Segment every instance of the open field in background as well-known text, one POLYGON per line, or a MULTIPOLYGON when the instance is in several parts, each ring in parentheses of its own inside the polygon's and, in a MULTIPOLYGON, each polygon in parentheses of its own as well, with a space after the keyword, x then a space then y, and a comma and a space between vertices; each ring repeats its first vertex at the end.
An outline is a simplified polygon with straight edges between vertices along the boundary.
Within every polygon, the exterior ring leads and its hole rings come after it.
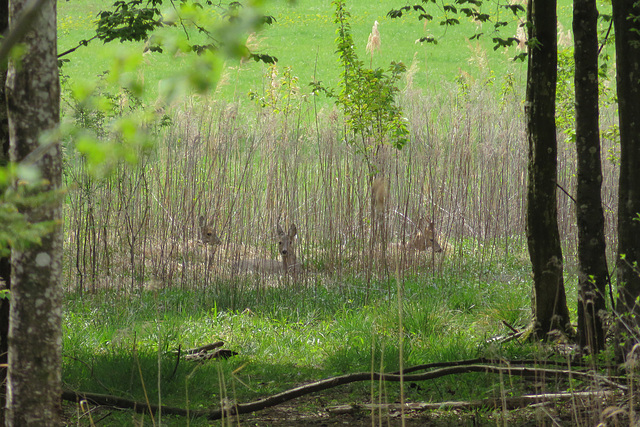
MULTIPOLYGON (((273 87, 262 64, 232 64, 216 95, 191 97, 169 107, 157 104, 157 83, 184 63, 181 57, 145 55, 138 75, 147 85, 141 106, 121 91, 120 116, 155 110, 167 119, 145 126, 155 144, 136 165, 121 163, 112 177, 93 177, 72 148, 66 151, 65 180, 69 190, 65 208, 65 383, 79 390, 118 394, 143 400, 142 383, 153 400, 174 406, 213 407, 223 398, 249 401, 310 380, 349 372, 398 369, 401 346, 404 366, 482 356, 547 358, 537 346, 517 342, 495 346, 488 339, 508 332, 502 321, 521 329, 530 321, 531 283, 525 232, 527 146, 523 113, 525 66, 506 61, 516 52, 494 53, 488 37, 478 46, 459 39, 454 50, 447 43, 421 48, 412 43, 424 30, 411 19, 390 22, 384 15, 396 2, 352 2, 354 38, 362 41, 362 53, 374 19, 381 23, 383 54, 374 56, 374 66, 386 67, 391 60, 417 61, 402 84, 401 99, 412 138, 403 151, 388 151, 389 197, 386 212, 389 241, 408 239, 421 217, 433 220, 443 253, 426 252, 411 261, 371 244, 372 225, 370 176, 359 152, 345 143, 342 116, 325 98, 309 99, 307 85, 313 76, 334 85, 338 75, 334 50, 335 29, 329 2, 300 2, 294 8, 282 1, 266 7, 279 21, 258 38, 265 51, 280 57, 278 79, 290 64, 300 89, 287 94, 287 108, 259 108, 246 97, 247 91, 273 87), (304 269, 297 277, 233 273, 232 263, 244 258, 276 259, 275 225, 279 220, 285 229, 294 222, 298 228, 297 255, 304 269), (198 346, 219 340, 241 354, 229 360, 198 365, 182 361, 174 373, 174 349, 198 346), (215 247, 199 244, 198 216, 205 216, 223 242, 215 247), (404 334, 400 344, 398 307, 402 307, 404 334)), ((533 390, 528 382, 474 375, 436 381, 406 389, 408 400, 438 401, 501 396, 533 390)), ((80 49, 62 69, 72 79, 92 79, 108 67, 120 49, 141 51, 142 43, 96 47, 88 55, 80 49)), ((574 205, 562 190, 558 197, 570 310, 576 310, 576 249, 574 205)), ((62 52, 83 36, 103 2, 61 2, 59 14, 62 52)), ((398 385, 359 384, 324 394, 312 406, 328 402, 398 400, 398 385)), ((617 170, 611 161, 605 159, 603 191, 610 258, 616 248, 617 170)), ((559 183, 570 195, 575 191, 575 157, 573 144, 559 143, 559 183)), ((74 116, 68 108, 66 118, 110 135, 105 118, 74 116)), ((473 33, 466 27, 448 32, 446 40, 473 33)), ((616 156, 617 146, 603 138, 603 152, 616 156)), ((612 111, 604 111, 603 129, 615 121, 612 111)), ((571 14, 563 5, 561 15, 571 14)))
MULTIPOLYGON (((510 73, 514 75, 516 84, 524 86, 526 75, 526 63, 514 63, 510 60, 518 52, 515 47, 493 51, 491 24, 484 23, 480 30, 485 34, 478 41, 467 41, 479 28, 475 23, 463 19, 461 25, 445 29, 438 25, 438 15, 427 28, 412 15, 393 20, 385 16, 390 9, 401 7, 405 3, 388 0, 371 2, 358 0, 347 3, 352 15, 351 25, 358 55, 369 63, 365 46, 374 21, 378 20, 382 43, 381 51, 374 56, 372 66, 386 69, 392 61, 414 64, 417 71, 414 76, 416 86, 429 91, 439 91, 442 83, 450 83, 463 73, 476 79, 485 78, 487 73, 499 78, 510 73), (415 44, 416 39, 431 34, 439 39, 439 44, 415 44), (484 63, 478 63, 478 52, 485 52, 484 63)), ((286 1, 265 1, 264 11, 276 18, 276 23, 266 28, 250 43, 257 52, 272 54, 278 58, 280 68, 291 66, 303 93, 309 94, 308 84, 315 79, 330 87, 335 87, 339 74, 335 52, 335 37, 334 10, 329 0, 320 2, 305 0, 291 4, 286 1)), ((63 72, 74 82, 92 80, 112 66, 115 59, 127 54, 142 55, 144 43, 114 43, 106 45, 94 40, 88 47, 66 57, 71 61, 63 66, 63 72)), ((88 1, 80 0, 59 3, 58 7, 59 33, 59 51, 63 52, 77 45, 78 41, 92 37, 92 24, 98 12, 112 4, 111 0, 88 1)), ((229 102, 246 101, 248 91, 261 93, 269 82, 264 78, 268 67, 261 63, 229 61, 215 97, 229 102)), ((158 96, 158 82, 189 64, 183 56, 147 54, 143 58, 136 76, 146 83, 144 98, 147 103, 154 103, 158 96)), ((572 7, 570 1, 560 1, 558 13, 562 28, 561 44, 566 47, 571 41, 570 37, 572 7)), ((501 16, 511 24, 501 29, 502 37, 516 36, 517 22, 510 12, 502 11, 501 16)), ((190 36, 199 37, 194 30, 190 36)), ((609 5, 599 5, 606 10, 609 5)))
MULTIPOLYGON (((463 72, 477 78, 478 64, 473 63, 475 54, 479 50, 492 52, 485 59, 485 66, 497 76, 513 73, 518 84, 524 84, 526 65, 522 63, 513 64, 510 60, 517 52, 515 48, 494 52, 490 24, 484 24, 485 36, 478 41, 466 41, 478 28, 475 23, 463 20, 462 25, 445 29, 434 22, 427 28, 412 14, 393 20, 385 16, 388 11, 403 4, 389 0, 372 2, 354 1, 347 3, 352 15, 353 36, 359 56, 369 64, 365 46, 374 21, 378 20, 382 43, 381 51, 374 56, 372 66, 386 69, 392 61, 403 62, 409 67, 414 62, 417 70, 414 77, 415 84, 426 90, 437 90, 443 82, 451 82, 463 72), (439 45, 416 45, 415 40, 428 34, 440 38, 439 45)), ((276 23, 252 38, 251 46, 258 52, 277 56, 281 68, 291 66, 303 93, 309 94, 308 84, 316 79, 331 87, 336 87, 339 71, 335 49, 336 26, 333 22, 334 9, 328 1, 299 1, 292 5, 285 1, 266 2, 264 8, 266 13, 276 18, 276 23)), ((72 81, 92 79, 109 69, 115 59, 126 54, 142 54, 144 43, 115 43, 104 45, 98 41, 94 41, 88 46, 67 57, 71 61, 64 65, 63 73, 69 75, 72 81)), ((91 37, 91 24, 98 12, 110 4, 108 0, 94 2, 86 1, 61 2, 59 6, 60 53, 75 46, 79 40, 91 37)), ((268 67, 261 63, 229 61, 216 96, 227 101, 246 100, 249 90, 261 93, 267 83, 264 77, 268 67)), ((158 54, 146 54, 136 76, 145 82, 145 100, 152 102, 158 95, 158 81, 188 64, 184 57, 158 54)), ((504 12, 504 19, 513 23, 502 30, 503 37, 515 36, 518 22, 504 12)), ((198 37, 197 32, 193 31, 192 37, 198 37)))

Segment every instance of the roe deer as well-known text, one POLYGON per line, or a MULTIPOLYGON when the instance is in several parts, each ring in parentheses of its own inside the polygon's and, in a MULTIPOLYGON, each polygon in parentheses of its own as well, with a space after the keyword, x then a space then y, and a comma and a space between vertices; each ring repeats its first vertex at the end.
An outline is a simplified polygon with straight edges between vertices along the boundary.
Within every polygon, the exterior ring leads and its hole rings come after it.
POLYGON ((418 223, 416 232, 413 235, 405 244, 399 243, 392 244, 392 246, 401 249, 413 251, 426 251, 427 249, 431 249, 435 252, 442 252, 443 250, 441 246, 436 239, 435 227, 433 222, 429 222, 425 218, 421 218, 418 223))
POLYGON ((389 184, 387 179, 381 175, 377 175, 372 184, 372 192, 373 204, 375 216, 380 216, 384 215, 386 209, 386 205, 389 194, 389 184))
POLYGON ((220 245, 222 242, 217 235, 214 229, 209 225, 207 223, 204 217, 200 215, 199 220, 200 240, 203 244, 214 245, 220 245))
POLYGON ((291 224, 288 234, 284 232, 279 224, 277 226, 278 250, 281 260, 261 259, 260 258, 241 260, 234 264, 233 271, 237 273, 244 273, 249 272, 266 274, 287 273, 297 274, 300 271, 301 267, 297 260, 295 249, 295 237, 297 234, 297 229, 295 224, 291 224))

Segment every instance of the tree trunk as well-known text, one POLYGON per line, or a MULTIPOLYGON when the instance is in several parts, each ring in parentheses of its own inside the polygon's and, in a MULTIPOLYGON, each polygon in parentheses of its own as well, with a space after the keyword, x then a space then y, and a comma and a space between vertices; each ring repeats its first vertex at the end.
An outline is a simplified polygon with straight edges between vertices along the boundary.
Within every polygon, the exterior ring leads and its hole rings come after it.
POLYGON ((640 271, 637 266, 640 261, 640 99, 640 23, 637 18, 640 14, 640 5, 634 0, 612 0, 614 24, 617 68, 617 84, 621 151, 620 160, 620 170, 618 214, 618 240, 617 281, 619 294, 616 304, 617 333, 616 338, 618 342, 616 349, 619 360, 625 360, 635 344, 640 340, 640 308, 636 301, 640 295, 640 271))
MULTIPOLYGON (((43 236, 41 245, 19 249, 12 247, 11 305, 10 314, 6 425, 35 426, 52 426, 60 424, 61 368, 61 345, 62 341, 61 314, 61 262, 62 242, 59 224, 53 233, 43 236)), ((56 1, 50 0, 36 13, 35 18, 22 42, 25 52, 18 61, 10 60, 7 76, 7 104, 8 110, 11 160, 18 163, 39 146, 39 139, 43 131, 55 129, 59 122, 59 103, 60 91, 57 61, 56 1)), ((61 184, 61 155, 59 145, 55 144, 32 159, 42 178, 41 185, 21 184, 15 189, 29 195, 57 189, 61 184)), ((20 210, 31 223, 46 221, 61 221, 61 203, 56 197, 56 201, 21 206, 20 210)), ((13 0, 9 6, 10 22, 15 23, 29 0, 13 0)))
MULTIPOLYGON (((4 410, 6 403, 6 385, 7 369, 3 366, 7 365, 9 314, 10 301, 7 297, 6 299, 0 299, 0 425, 4 425, 4 410)), ((6 97, 5 91, 6 77, 6 70, 0 70, 0 167, 6 166, 9 160, 9 139, 6 97)), ((0 289, 10 290, 11 267, 10 260, 10 254, 0 254, 0 289)), ((8 0, 0 0, 0 34, 5 34, 8 28, 8 21, 9 15, 8 4, 8 0)))
POLYGON ((574 15, 573 19, 575 72, 577 169, 576 211, 578 230, 579 288, 578 301, 578 342, 581 347, 590 349, 594 353, 604 349, 605 341, 602 318, 606 311, 605 299, 608 274, 604 228, 604 216, 601 197, 602 176, 599 133, 598 83, 598 68, 597 9, 595 0, 574 0, 574 15))
POLYGON ((557 166, 557 151, 555 113, 557 66, 556 0, 530 0, 528 7, 528 21, 533 24, 529 27, 529 48, 526 102, 525 107, 529 153, 527 208, 527 235, 530 258, 532 263, 535 297, 533 309, 534 323, 533 336, 538 339, 547 339, 549 331, 556 330, 572 335, 563 279, 563 260, 557 221, 556 176, 557 166))

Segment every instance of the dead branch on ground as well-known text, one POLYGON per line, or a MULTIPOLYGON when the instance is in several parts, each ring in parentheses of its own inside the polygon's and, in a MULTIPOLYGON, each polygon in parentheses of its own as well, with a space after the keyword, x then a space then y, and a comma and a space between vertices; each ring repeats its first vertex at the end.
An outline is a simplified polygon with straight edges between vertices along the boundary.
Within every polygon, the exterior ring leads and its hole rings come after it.
MULTIPOLYGON (((366 372, 349 374, 322 380, 307 384, 251 402, 233 405, 212 411, 190 411, 185 409, 162 406, 162 413, 169 414, 196 417, 206 417, 210 420, 216 420, 239 414, 250 413, 274 406, 299 397, 338 386, 361 381, 372 381, 411 382, 426 381, 450 375, 478 372, 518 376, 528 378, 536 378, 539 382, 546 377, 579 379, 609 386, 615 389, 626 391, 627 387, 594 372, 585 372, 568 370, 509 366, 480 365, 476 364, 456 366, 454 361, 454 365, 419 374, 389 374, 366 372)), ((86 400, 95 404, 131 409, 137 412, 157 412, 160 407, 113 396, 67 391, 63 392, 63 399, 73 401, 86 400)), ((406 369, 406 372, 417 367, 406 369)))

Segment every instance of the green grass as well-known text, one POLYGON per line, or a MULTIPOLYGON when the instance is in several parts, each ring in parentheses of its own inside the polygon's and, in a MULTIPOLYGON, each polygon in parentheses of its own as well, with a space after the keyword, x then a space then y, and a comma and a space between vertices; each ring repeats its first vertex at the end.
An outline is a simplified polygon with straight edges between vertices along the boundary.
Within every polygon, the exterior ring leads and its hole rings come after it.
MULTIPOLYGON (((167 290, 128 296, 107 291, 84 295, 68 294, 65 303, 64 338, 64 380, 68 387, 79 390, 113 394, 143 401, 143 382, 152 403, 157 401, 158 347, 160 352, 162 400, 165 405, 186 407, 187 391, 190 408, 216 408, 220 398, 227 397, 246 402, 294 387, 301 383, 347 373, 377 370, 388 372, 399 369, 399 324, 396 284, 374 281, 369 289, 357 283, 335 283, 323 278, 310 288, 283 287, 264 290, 248 288, 249 283, 240 283, 241 288, 228 284, 196 291, 167 290), (240 354, 226 361, 190 362, 182 360, 174 376, 175 351, 219 341, 240 354)), ((500 322, 503 318, 516 327, 523 327, 529 322, 527 307, 530 285, 527 264, 511 261, 510 266, 492 265, 479 272, 472 267, 455 275, 446 272, 434 275, 429 272, 405 278, 402 301, 404 325, 403 342, 404 366, 503 354, 513 357, 528 355, 533 349, 523 344, 510 344, 502 348, 487 344, 487 339, 507 332, 500 322)), ((493 394, 497 380, 483 375, 472 375, 433 381, 410 389, 408 398, 429 401, 476 398, 493 394)), ((359 402, 370 399, 370 384, 354 384, 343 388, 359 402)), ((388 384, 381 393, 391 402, 398 398, 398 385, 388 384)), ((345 391, 330 391, 337 399, 345 391)))
MULTIPOLYGON (((425 34, 422 22, 418 22, 415 14, 392 20, 385 15, 392 8, 401 6, 397 1, 354 1, 347 4, 352 15, 351 24, 356 48, 362 60, 369 64, 370 59, 364 49, 374 21, 378 20, 383 49, 373 57, 372 67, 387 68, 392 61, 403 62, 408 66, 415 62, 417 69, 414 79, 414 86, 429 90, 440 87, 443 81, 451 82, 462 72, 477 78, 486 78, 490 71, 499 76, 511 71, 522 77, 526 66, 510 62, 516 49, 493 51, 491 29, 487 23, 483 29, 487 34, 478 41, 466 42, 466 38, 476 32, 475 24, 462 19, 462 25, 446 29, 438 25, 438 14, 426 31, 440 39, 439 45, 418 45, 414 41, 425 34)), ((333 9, 328 2, 319 3, 307 0, 292 4, 282 1, 266 2, 265 11, 276 18, 276 23, 257 35, 257 51, 272 54, 279 59, 278 65, 280 69, 291 66, 303 92, 309 94, 308 84, 315 79, 330 87, 337 85, 340 70, 335 50, 336 25, 333 21, 333 9)), ((106 45, 94 40, 87 48, 82 48, 67 57, 70 61, 62 69, 73 81, 93 79, 113 66, 115 57, 142 53, 143 43, 111 43, 106 45)), ((91 22, 100 10, 109 6, 110 1, 91 2, 86 0, 59 3, 59 52, 64 51, 76 45, 78 41, 91 37, 91 22)), ((267 68, 264 64, 251 62, 241 64, 237 61, 229 61, 217 95, 229 101, 245 99, 249 90, 260 92, 267 83, 264 76, 267 68)), ((188 66, 189 62, 185 57, 173 57, 167 54, 146 55, 136 74, 145 84, 145 100, 154 101, 158 94, 158 81, 188 66)), ((515 35, 515 23, 503 29, 503 36, 515 35)))

